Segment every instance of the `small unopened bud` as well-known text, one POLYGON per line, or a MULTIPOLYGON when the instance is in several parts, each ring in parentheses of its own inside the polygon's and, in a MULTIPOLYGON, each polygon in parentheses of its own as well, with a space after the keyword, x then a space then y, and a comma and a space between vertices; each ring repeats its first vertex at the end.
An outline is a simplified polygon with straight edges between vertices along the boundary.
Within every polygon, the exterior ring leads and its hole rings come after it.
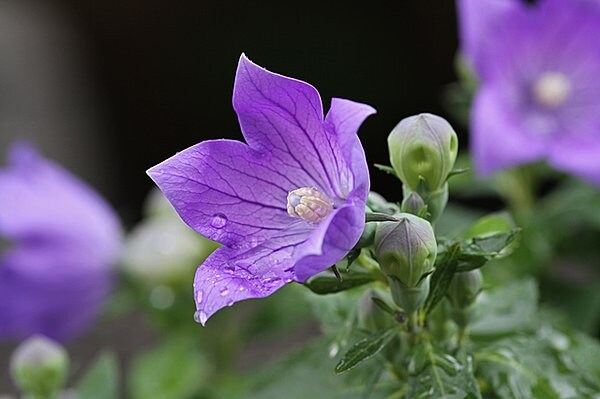
POLYGON ((447 291, 447 295, 454 307, 465 308, 473 304, 481 290, 482 282, 482 276, 480 270, 476 269, 471 271, 455 273, 451 281, 447 291))
POLYGON ((423 181, 426 185, 427 190, 434 191, 442 187, 454 165, 458 150, 458 139, 451 125, 444 119, 438 116, 430 114, 421 114, 403 119, 392 131, 388 137, 388 144, 391 164, 401 181, 413 191, 418 191, 423 181))
POLYGON ((69 361, 68 356, 64 348, 59 344, 43 336, 33 336, 20 344, 12 355, 10 363, 10 368, 13 379, 15 383, 26 397, 39 398, 54 398, 64 385, 68 377, 69 361))
POLYGON ((394 277, 408 287, 415 287, 425 276, 433 271, 435 259, 437 254, 437 245, 434 233, 430 223, 426 220, 411 214, 402 213, 394 217, 399 218, 399 222, 380 222, 375 235, 375 250, 377 259, 384 273, 389 277, 394 277))
POLYGON ((420 195, 415 192, 410 192, 404 199, 402 203, 401 208, 402 212, 408 213, 422 217, 424 216, 424 211, 426 211, 425 207, 425 203, 420 195))

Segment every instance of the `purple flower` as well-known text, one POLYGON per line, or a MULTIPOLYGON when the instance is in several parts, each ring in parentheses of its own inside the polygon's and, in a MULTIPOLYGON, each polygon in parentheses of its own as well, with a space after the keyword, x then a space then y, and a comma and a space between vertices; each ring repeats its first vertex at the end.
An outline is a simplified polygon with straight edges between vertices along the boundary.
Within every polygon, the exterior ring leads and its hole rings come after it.
POLYGON ((121 234, 120 224, 114 212, 95 192, 57 165, 43 158, 32 147, 17 145, 10 150, 8 167, 0 170, 0 241, 6 243, 0 250, 0 338, 20 338, 37 333, 61 340, 68 338, 82 330, 95 316, 108 290, 110 281, 110 266, 118 254, 121 234))
POLYGON ((481 173, 486 174, 508 167, 543 159, 557 168, 577 175, 596 184, 600 184, 600 90, 600 40, 600 2, 596 0, 541 0, 533 7, 517 0, 460 0, 458 4, 463 51, 475 69, 481 83, 472 110, 472 147, 477 168, 481 173))
POLYGON ((256 65, 241 55, 234 85, 233 104, 246 142, 223 140, 206 141, 191 147, 150 169, 148 173, 168 198, 184 221, 201 234, 224 245, 216 251, 198 268, 194 282, 198 321, 204 324, 210 316, 220 309, 241 300, 268 296, 290 281, 301 282, 333 265, 344 257, 360 238, 365 222, 365 203, 369 188, 369 175, 364 153, 356 132, 364 119, 375 112, 372 107, 342 99, 333 99, 328 114, 324 119, 321 99, 316 89, 304 82, 272 73, 256 65))

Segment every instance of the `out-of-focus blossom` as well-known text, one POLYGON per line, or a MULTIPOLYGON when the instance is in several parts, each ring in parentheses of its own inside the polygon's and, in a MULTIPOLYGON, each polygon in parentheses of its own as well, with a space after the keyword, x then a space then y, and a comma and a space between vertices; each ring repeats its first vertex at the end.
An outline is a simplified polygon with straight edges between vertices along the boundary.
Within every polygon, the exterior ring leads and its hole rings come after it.
POLYGON ((0 239, 7 243, 0 256, 0 338, 17 338, 39 333, 61 340, 72 336, 83 329, 96 315, 110 286, 112 265, 118 253, 121 235, 120 223, 114 212, 98 194, 57 165, 43 158, 31 147, 24 145, 15 145, 10 152, 7 167, 0 170, 0 239))
POLYGON ((369 188, 369 177, 364 152, 356 133, 365 118, 375 112, 370 106, 340 99, 333 99, 328 113, 324 118, 321 99, 316 89, 307 83, 272 73, 254 64, 242 55, 235 79, 233 102, 247 144, 238 141, 224 140, 206 141, 185 150, 149 170, 149 174, 171 202, 184 221, 201 234, 224 245, 213 253, 198 269, 194 283, 198 322, 204 323, 213 313, 240 300, 268 296, 291 280, 301 282, 333 265, 345 256, 359 240, 365 224, 365 204, 369 188))
POLYGON ((122 264, 125 271, 133 277, 151 285, 164 284, 177 284, 192 276, 195 268, 200 263, 217 247, 215 243, 197 234, 184 223, 160 191, 157 189, 152 191, 147 200, 146 218, 136 226, 128 236, 122 252, 122 264))
POLYGON ((542 0, 531 6, 517 0, 458 0, 463 51, 475 69, 481 84, 475 99, 472 114, 472 146, 476 165, 480 173, 485 174, 504 168, 543 159, 559 169, 572 173, 596 184, 600 184, 600 88, 598 81, 600 70, 600 2, 579 0, 542 0))

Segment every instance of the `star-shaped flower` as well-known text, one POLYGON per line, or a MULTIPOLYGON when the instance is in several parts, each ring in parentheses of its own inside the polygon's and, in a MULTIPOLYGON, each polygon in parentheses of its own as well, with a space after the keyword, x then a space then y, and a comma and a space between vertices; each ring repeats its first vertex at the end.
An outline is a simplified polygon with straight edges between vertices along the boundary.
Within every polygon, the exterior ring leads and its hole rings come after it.
POLYGON ((229 140, 211 140, 192 146, 149 170, 149 174, 173 205, 184 221, 199 233, 222 244, 197 270, 194 285, 198 321, 204 324, 210 316, 220 309, 241 300, 268 296, 290 281, 301 282, 335 264, 349 252, 361 236, 365 222, 365 205, 369 187, 369 178, 365 155, 357 135, 357 130, 365 119, 375 112, 372 107, 347 100, 333 98, 329 112, 324 118, 321 99, 316 89, 307 83, 270 72, 253 63, 241 55, 235 80, 233 102, 246 143, 229 140))
POLYGON ((476 166, 481 173, 486 174, 508 167, 543 159, 559 169, 572 173, 596 184, 600 184, 600 87, 598 80, 600 68, 600 2, 588 0, 542 0, 531 6, 517 0, 459 0, 458 5, 463 51, 475 69, 481 84, 475 99, 472 114, 472 145, 476 166))

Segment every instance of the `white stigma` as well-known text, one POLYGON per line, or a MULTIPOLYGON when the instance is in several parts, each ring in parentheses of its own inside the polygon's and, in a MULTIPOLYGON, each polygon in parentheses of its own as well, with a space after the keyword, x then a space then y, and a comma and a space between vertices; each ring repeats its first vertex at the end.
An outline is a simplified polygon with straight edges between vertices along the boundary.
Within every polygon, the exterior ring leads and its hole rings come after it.
POLYGON ((287 211, 290 216, 300 218, 305 221, 311 223, 317 223, 324 219, 333 209, 333 201, 324 194, 320 192, 315 188, 304 187, 289 192, 287 198, 287 211))
POLYGON ((556 72, 546 72, 539 77, 533 86, 533 95, 536 101, 541 105, 547 108, 556 108, 564 104, 571 92, 571 83, 566 75, 556 72))

